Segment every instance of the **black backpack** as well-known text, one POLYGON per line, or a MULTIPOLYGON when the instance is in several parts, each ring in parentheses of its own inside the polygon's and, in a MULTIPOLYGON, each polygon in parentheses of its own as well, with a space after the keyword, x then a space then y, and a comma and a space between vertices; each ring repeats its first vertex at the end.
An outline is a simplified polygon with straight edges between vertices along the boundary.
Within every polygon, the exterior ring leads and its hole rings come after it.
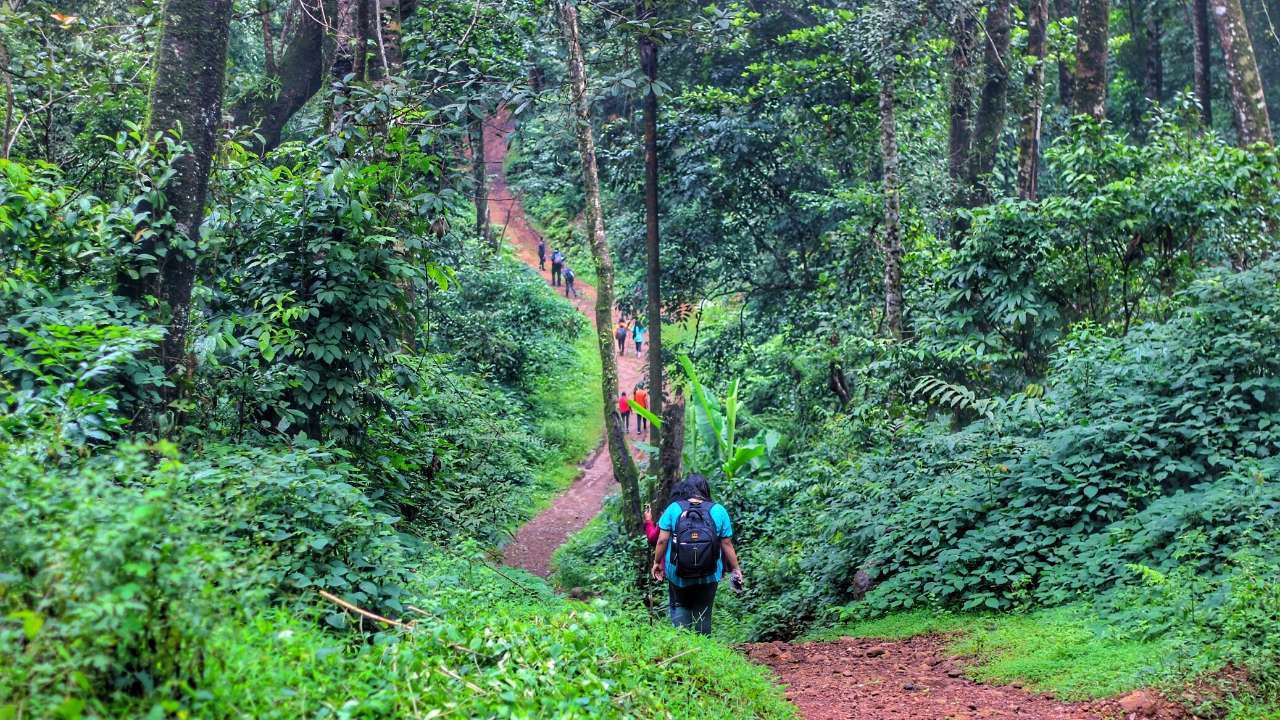
POLYGON ((676 521, 673 536, 674 546, 673 557, 677 578, 700 578, 715 574, 721 551, 719 534, 711 514, 714 503, 698 500, 682 500, 678 502, 681 512, 676 521))

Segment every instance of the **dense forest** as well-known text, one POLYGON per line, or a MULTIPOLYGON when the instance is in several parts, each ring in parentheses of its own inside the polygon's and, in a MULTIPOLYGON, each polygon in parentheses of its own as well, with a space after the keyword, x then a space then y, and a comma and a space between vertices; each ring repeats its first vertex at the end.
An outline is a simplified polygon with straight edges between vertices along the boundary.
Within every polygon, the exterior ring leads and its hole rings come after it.
POLYGON ((1267 0, 153 0, 0 0, 0 718, 858 718, 1280 718, 1280 155, 1271 118, 1280 116, 1280 41, 1267 0), (704 499, 720 505, 710 635, 680 626, 685 516, 704 499), (711 492, 685 499, 700 476, 711 492))

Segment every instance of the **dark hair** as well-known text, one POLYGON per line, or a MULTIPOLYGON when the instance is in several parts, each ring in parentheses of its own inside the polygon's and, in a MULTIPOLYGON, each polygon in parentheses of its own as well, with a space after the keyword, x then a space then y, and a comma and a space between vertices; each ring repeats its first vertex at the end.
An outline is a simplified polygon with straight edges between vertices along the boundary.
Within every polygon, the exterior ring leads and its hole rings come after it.
POLYGON ((671 492, 670 497, 672 502, 692 498, 698 498, 708 501, 713 501, 708 483, 704 475, 693 473, 687 476, 682 480, 676 483, 671 492))

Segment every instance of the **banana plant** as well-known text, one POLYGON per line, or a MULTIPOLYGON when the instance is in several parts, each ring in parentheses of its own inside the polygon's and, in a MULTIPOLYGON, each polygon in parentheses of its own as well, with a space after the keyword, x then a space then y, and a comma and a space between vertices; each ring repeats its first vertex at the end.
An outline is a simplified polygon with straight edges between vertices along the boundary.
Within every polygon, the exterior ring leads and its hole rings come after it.
MULTIPOLYGON (((692 362, 687 355, 681 354, 678 358, 685 371, 693 403, 687 404, 694 415, 695 431, 684 452, 684 466, 696 472, 721 471, 726 479, 731 479, 748 466, 755 469, 767 467, 769 459, 782 437, 774 430, 765 431, 762 438, 742 442, 737 438, 739 381, 735 379, 730 385, 722 407, 711 392, 703 386, 692 362)), ((632 402, 632 409, 660 429, 662 425, 660 418, 644 408, 639 407, 632 402)), ((637 444, 643 451, 656 455, 656 449, 643 444, 637 444)))

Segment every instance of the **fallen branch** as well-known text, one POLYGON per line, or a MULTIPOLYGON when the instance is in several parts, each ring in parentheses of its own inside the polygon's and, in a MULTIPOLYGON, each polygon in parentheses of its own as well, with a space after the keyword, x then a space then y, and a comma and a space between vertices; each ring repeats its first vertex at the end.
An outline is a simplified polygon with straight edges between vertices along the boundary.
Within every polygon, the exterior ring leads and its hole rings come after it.
POLYGON ((443 674, 462 683, 473 691, 483 695, 488 695, 489 693, 482 688, 466 680, 456 673, 442 666, 435 669, 437 669, 443 674))
POLYGON ((318 591, 322 597, 350 611, 369 619, 381 622, 388 625, 408 630, 414 629, 412 623, 407 624, 402 622, 384 617, 358 607, 326 591, 318 591))
POLYGON ((659 662, 656 665, 660 667, 683 656, 693 653, 696 649, 690 649, 685 651, 666 659, 659 662))

